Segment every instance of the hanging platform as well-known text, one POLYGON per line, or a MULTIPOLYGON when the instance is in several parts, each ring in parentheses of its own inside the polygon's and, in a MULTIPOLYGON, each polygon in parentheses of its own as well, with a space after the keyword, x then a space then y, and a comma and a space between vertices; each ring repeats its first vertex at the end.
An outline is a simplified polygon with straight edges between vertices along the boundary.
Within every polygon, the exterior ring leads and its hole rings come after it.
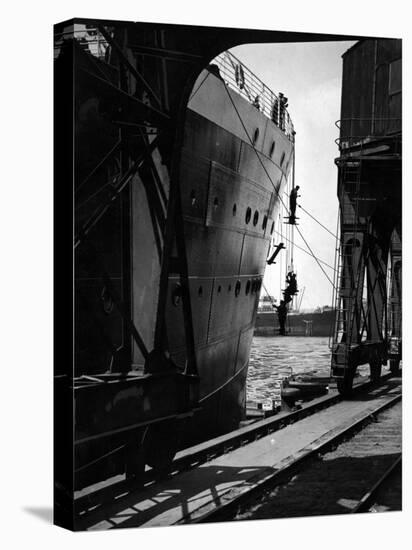
POLYGON ((269 259, 267 260, 267 264, 270 265, 277 262, 274 262, 275 259, 281 250, 286 248, 283 242, 280 242, 276 247, 275 251, 273 253, 269 259))
POLYGON ((285 216, 284 219, 288 221, 284 222, 285 224, 294 225, 300 225, 296 223, 296 220, 299 220, 300 218, 290 215, 292 216, 285 216))

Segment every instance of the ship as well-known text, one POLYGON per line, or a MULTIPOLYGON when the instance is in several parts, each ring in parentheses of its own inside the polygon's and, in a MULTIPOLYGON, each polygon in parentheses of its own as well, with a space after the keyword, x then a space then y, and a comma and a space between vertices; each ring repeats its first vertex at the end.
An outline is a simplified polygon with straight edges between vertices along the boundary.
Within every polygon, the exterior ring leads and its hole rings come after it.
MULTIPOLYGON (((75 486, 79 488, 119 472, 135 477, 148 466, 163 472, 177 450, 238 428, 245 413, 248 363, 263 276, 284 187, 293 167, 295 132, 284 95, 274 93, 228 50, 213 58, 198 76, 191 91, 180 135, 170 138, 164 116, 151 97, 148 72, 139 80, 139 55, 130 49, 126 58, 117 46, 122 41, 106 27, 80 26, 59 32, 55 74, 58 104, 74 82, 74 304, 75 348, 73 372, 56 369, 56 416, 65 414, 64 396, 73 396, 75 486)), ((57 125, 64 122, 64 104, 58 105, 57 125)))

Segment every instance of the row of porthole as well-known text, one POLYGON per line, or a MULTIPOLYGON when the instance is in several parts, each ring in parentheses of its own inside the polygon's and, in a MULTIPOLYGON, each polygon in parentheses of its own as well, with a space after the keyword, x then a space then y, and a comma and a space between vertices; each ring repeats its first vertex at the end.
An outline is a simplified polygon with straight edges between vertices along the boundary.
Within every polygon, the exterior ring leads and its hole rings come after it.
MULTIPOLYGON (((247 224, 250 222, 252 214, 252 209, 249 207, 247 207, 245 217, 245 223, 247 224)), ((258 222, 259 218, 259 211, 255 210, 253 218, 253 225, 256 226, 258 222)), ((266 214, 263 219, 262 226, 262 230, 266 229, 268 218, 266 214)), ((196 202, 195 193, 192 189, 191 196, 191 203, 193 207, 196 202)), ((213 206, 216 211, 219 204, 218 197, 214 197, 213 206)), ((237 211, 237 206, 234 202, 232 209, 232 215, 236 217, 237 211)), ((273 232, 274 226, 274 222, 272 223, 270 234, 274 233, 273 232)))
MULTIPOLYGON (((245 223, 247 224, 250 222, 252 214, 252 209, 249 207, 247 207, 245 217, 245 223)), ((259 218, 259 211, 255 210, 253 218, 253 225, 256 226, 258 222, 259 218)), ((263 232, 265 230, 267 225, 268 217, 266 214, 263 218, 262 224, 262 228, 263 232)), ((233 206, 232 213, 234 217, 236 214, 237 209, 236 202, 233 206)), ((274 227, 274 222, 272 222, 270 233, 271 234, 273 233, 274 227)))
MULTIPOLYGON (((250 222, 252 211, 250 207, 248 207, 246 211, 245 218, 245 223, 247 224, 250 222)), ((259 216, 259 212, 256 210, 253 217, 253 225, 256 226, 258 222, 259 216)), ((262 222, 262 230, 266 229, 268 219, 267 215, 265 215, 262 222)), ((270 229, 270 234, 272 234, 274 229, 274 222, 272 222, 271 231, 270 229)), ((233 209, 233 215, 235 215, 236 211, 236 204, 234 204, 233 209)))
MULTIPOLYGON (((245 295, 249 295, 249 293, 255 293, 260 291, 262 284, 262 279, 253 279, 252 281, 248 280, 245 287, 245 295)), ((177 283, 172 294, 172 301, 173 305, 177 306, 180 304, 182 295, 182 288, 180 283, 177 283)), ((238 280, 235 285, 235 296, 238 297, 241 291, 241 282, 242 281, 238 280)), ((200 285, 198 288, 198 296, 199 298, 203 296, 203 287, 200 285)), ((221 295, 222 289, 222 285, 219 285, 217 289, 217 293, 221 295)), ((227 292, 231 292, 232 286, 230 283, 227 288, 227 292)))
MULTIPOLYGON (((245 294, 247 295, 251 292, 253 293, 259 291, 263 282, 259 279, 255 279, 253 280, 248 280, 246 284, 245 290, 245 294)), ((238 280, 235 285, 235 294, 236 298, 240 293, 241 289, 241 282, 238 280)), ((222 287, 220 284, 217 289, 217 293, 220 294, 222 291, 222 287)), ((233 285, 229 284, 227 290, 229 293, 231 290, 232 286, 233 285)))

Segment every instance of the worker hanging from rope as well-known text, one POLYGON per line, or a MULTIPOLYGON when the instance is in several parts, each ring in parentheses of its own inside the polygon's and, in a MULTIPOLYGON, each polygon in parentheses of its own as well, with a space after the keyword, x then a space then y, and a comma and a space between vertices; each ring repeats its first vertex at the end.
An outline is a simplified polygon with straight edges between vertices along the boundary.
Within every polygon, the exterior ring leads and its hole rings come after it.
POLYGON ((279 325, 279 335, 286 335, 286 322, 288 310, 288 304, 292 302, 293 298, 298 292, 297 284, 296 275, 291 269, 287 274, 286 279, 287 286, 283 292, 283 298, 280 302, 278 307, 274 304, 271 305, 276 309, 278 317, 279 325))
POLYGON ((289 210, 290 208, 289 216, 289 222, 292 226, 296 224, 296 216, 297 198, 301 196, 302 195, 298 195, 299 186, 295 186, 297 187, 293 187, 290 193, 289 200, 289 210))
POLYGON ((285 297, 285 301, 291 301, 292 298, 289 299, 289 297, 293 297, 298 292, 297 285, 296 275, 293 271, 289 271, 287 274, 286 279, 287 286, 284 292, 285 297))

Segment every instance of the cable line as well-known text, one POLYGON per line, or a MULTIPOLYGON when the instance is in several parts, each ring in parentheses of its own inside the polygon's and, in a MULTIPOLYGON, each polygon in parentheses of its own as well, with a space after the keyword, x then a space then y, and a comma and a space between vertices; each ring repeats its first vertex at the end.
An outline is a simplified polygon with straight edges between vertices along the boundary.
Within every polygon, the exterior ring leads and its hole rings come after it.
POLYGON ((197 90, 192 91, 192 92, 189 98, 189 102, 190 102, 200 89, 206 80, 209 77, 210 73, 210 72, 209 69, 206 75, 202 80, 196 89, 197 90))
POLYGON ((296 226, 297 230, 299 233, 299 234, 305 243, 308 249, 310 250, 311 254, 318 264, 320 268, 332 286, 334 287, 334 284, 325 271, 315 255, 299 229, 298 226, 296 226))
MULTIPOLYGON (((318 261, 334 271, 336 271, 336 269, 332 266, 326 262, 318 258, 318 261)), ((312 256, 313 255, 302 247, 293 243, 293 245, 302 251, 306 254, 310 256, 312 256)), ((282 237, 280 238, 285 240, 288 242, 292 242, 279 232, 275 230, 273 231, 282 237)))
POLYGON ((336 234, 335 234, 331 231, 318 220, 305 209, 300 205, 298 203, 298 207, 300 208, 307 214, 323 228, 335 239, 336 239, 336 234))
MULTIPOLYGON (((251 145, 269 180, 278 196, 279 199, 282 205, 286 208, 286 206, 283 200, 279 191, 276 187, 265 166, 257 151, 249 134, 246 128, 242 118, 234 102, 227 85, 223 80, 226 91, 229 97, 233 107, 234 108, 243 128, 248 139, 251 145)), ((288 163, 289 163, 292 153, 294 154, 294 145, 289 156, 288 163)), ((283 170, 281 171, 281 180, 284 176, 283 170)), ((281 185, 279 185, 280 190, 281 185)))
MULTIPOLYGON (((336 239, 337 238, 337 234, 334 233, 319 221, 316 217, 311 214, 304 208, 300 205, 298 204, 296 205, 300 208, 307 214, 323 228, 329 233, 334 237, 332 238, 336 239)), ((289 194, 287 193, 283 193, 287 196, 289 196, 289 194)))
POLYGON ((272 308, 275 302, 272 301, 271 296, 268 291, 266 287, 263 282, 262 280, 262 285, 268 297, 270 302, 271 302, 272 308))
MULTIPOLYGON (((280 201, 286 211, 289 211, 284 202, 279 191, 276 187, 256 149, 250 136, 246 128, 242 118, 235 104, 226 84, 224 83, 226 91, 239 119, 241 124, 250 143, 260 162, 280 201)), ((298 232, 301 237, 305 243, 311 254, 330 283, 334 288, 334 284, 325 271, 315 255, 314 254, 298 227, 296 226, 298 232)), ((294 147, 293 147, 289 156, 289 162, 292 152, 294 155, 294 147)), ((282 179, 284 176, 283 171, 282 173, 282 179)))
MULTIPOLYGON (((323 224, 314 216, 304 208, 300 205, 298 204, 296 205, 300 208, 322 227, 324 229, 329 233, 330 233, 333 238, 335 239, 337 238, 337 234, 334 233, 323 224)), ((287 196, 289 196, 289 193, 283 193, 287 196)))

